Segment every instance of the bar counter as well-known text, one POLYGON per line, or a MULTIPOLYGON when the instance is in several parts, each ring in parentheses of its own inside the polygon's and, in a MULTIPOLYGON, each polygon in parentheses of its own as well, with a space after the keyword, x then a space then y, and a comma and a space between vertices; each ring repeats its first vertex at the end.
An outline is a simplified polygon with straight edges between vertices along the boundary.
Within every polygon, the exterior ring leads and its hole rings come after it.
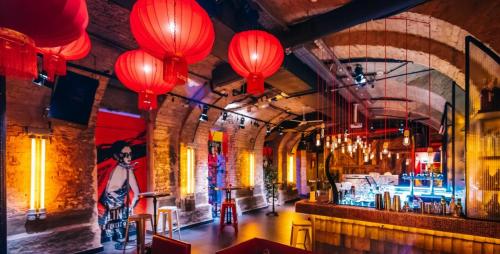
POLYGON ((313 247, 316 253, 342 253, 346 251, 380 253, 419 253, 431 251, 438 253, 500 253, 500 223, 496 222, 427 214, 395 212, 362 207, 338 205, 303 200, 295 203, 295 212, 312 215, 313 233, 313 247))

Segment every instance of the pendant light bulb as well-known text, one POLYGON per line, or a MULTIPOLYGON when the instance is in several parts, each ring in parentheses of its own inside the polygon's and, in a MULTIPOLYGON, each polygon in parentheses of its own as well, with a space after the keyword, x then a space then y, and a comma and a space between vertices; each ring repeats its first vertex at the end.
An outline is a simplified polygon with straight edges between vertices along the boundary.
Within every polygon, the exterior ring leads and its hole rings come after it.
POLYGON ((317 134, 316 135, 316 145, 317 147, 321 146, 321 142, 320 135, 319 133, 317 134))
POLYGON ((344 134, 344 142, 347 142, 348 138, 348 131, 346 130, 344 134))
POLYGON ((398 159, 399 161, 400 157, 399 153, 398 152, 396 155, 396 159, 398 159))
POLYGON ((409 129, 405 129, 404 131, 403 144, 405 146, 409 146, 410 144, 410 133, 409 129))
POLYGON ((388 158, 391 158, 392 156, 391 152, 388 153, 388 158))
POLYGON ((383 154, 387 154, 390 152, 388 150, 389 144, 387 141, 383 143, 383 154))
POLYGON ((374 157, 374 153, 370 153, 370 159, 373 159, 374 157))
POLYGON ((328 149, 330 146, 330 138, 328 135, 326 138, 325 144, 328 149))
POLYGON ((344 155, 345 151, 345 146, 343 143, 341 147, 341 151, 344 155))
POLYGON ((325 125, 323 122, 321 125, 321 138, 324 138, 325 136, 325 125))
POLYGON ((405 165, 407 166, 410 165, 410 159, 406 159, 405 165))
POLYGON ((368 154, 365 154, 364 157, 364 162, 367 163, 369 159, 368 154))

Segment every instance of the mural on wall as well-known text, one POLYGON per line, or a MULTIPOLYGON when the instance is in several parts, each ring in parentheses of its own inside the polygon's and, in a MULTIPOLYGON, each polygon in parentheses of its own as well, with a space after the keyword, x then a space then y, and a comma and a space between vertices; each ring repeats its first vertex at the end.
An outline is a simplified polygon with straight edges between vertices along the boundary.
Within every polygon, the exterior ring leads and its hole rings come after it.
POLYGON ((127 216, 131 214, 146 212, 146 200, 139 200, 138 196, 140 192, 144 192, 147 188, 146 143, 146 124, 144 120, 134 116, 100 111, 97 116, 97 120, 95 134, 95 139, 97 153, 98 181, 98 222, 101 229, 101 242, 105 242, 110 240, 117 241, 119 245, 123 241, 127 216))
POLYGON ((226 133, 218 131, 210 131, 209 135, 208 146, 208 163, 209 199, 209 203, 212 204, 216 203, 221 204, 223 194, 222 191, 218 191, 214 188, 221 188, 225 186, 227 173, 226 169, 226 165, 228 150, 228 136, 226 133))

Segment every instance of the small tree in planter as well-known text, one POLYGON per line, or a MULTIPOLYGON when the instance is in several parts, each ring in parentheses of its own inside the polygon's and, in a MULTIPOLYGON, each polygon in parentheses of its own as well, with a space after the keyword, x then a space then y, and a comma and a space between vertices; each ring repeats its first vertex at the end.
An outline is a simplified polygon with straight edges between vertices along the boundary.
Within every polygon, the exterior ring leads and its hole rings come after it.
MULTIPOLYGON (((278 173, 276 168, 275 168, 271 165, 266 165, 264 168, 264 184, 266 195, 267 200, 268 202, 272 201, 271 198, 273 198, 272 195, 273 184, 277 181, 277 177, 278 173)), ((279 190, 275 189, 275 196, 277 195, 278 191, 279 190)), ((277 188, 278 186, 274 187, 277 188)), ((278 197, 273 197, 276 198, 278 197)))

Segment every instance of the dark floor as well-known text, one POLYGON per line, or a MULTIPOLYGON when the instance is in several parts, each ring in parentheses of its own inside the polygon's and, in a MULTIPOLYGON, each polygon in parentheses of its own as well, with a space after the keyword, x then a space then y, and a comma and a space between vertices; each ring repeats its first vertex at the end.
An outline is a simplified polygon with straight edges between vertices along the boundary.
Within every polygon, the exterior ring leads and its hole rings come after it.
MULTIPOLYGON (((246 213, 239 217, 239 233, 235 236, 233 227, 226 227, 222 233, 219 233, 219 220, 217 219, 212 223, 205 224, 181 230, 182 240, 192 245, 192 254, 210 254, 227 247, 250 239, 256 237, 262 238, 281 243, 289 244, 291 227, 292 220, 296 219, 303 218, 303 215, 294 213, 294 204, 287 204, 277 208, 279 215, 278 217, 269 217, 265 215, 270 209, 262 209, 246 213)), ((123 253, 120 251, 114 250, 112 242, 104 244, 104 253, 123 253)), ((135 249, 131 249, 125 253, 135 253, 135 249)), ((149 235, 146 241, 151 241, 149 235)), ((176 232, 173 237, 177 239, 176 232)))

